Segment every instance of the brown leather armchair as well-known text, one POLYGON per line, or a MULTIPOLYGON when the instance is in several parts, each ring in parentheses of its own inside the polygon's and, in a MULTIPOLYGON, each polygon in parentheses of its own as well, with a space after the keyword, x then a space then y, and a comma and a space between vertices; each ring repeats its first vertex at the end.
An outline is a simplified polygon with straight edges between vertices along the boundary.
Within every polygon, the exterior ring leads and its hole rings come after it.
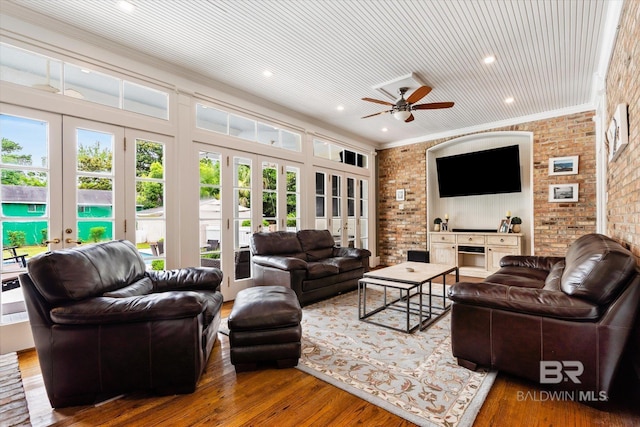
POLYGON ((194 391, 217 337, 223 299, 220 289, 222 271, 211 268, 187 268, 169 271, 146 271, 144 262, 134 245, 127 241, 113 241, 66 250, 45 253, 28 260, 28 272, 18 277, 24 292, 32 331, 47 393, 53 407, 89 404, 111 396, 135 390, 148 390, 158 394, 190 393, 194 391))
POLYGON ((635 257, 614 240, 599 234, 589 234, 577 239, 567 250, 566 257, 508 256, 501 259, 501 269, 480 283, 457 283, 450 288, 450 297, 453 302, 451 324, 452 350, 460 365, 474 369, 478 366, 492 367, 533 381, 546 388, 588 393, 576 396, 588 398, 586 403, 593 403, 593 396, 597 402, 609 394, 623 354, 631 348, 634 336, 639 336, 636 319, 640 304, 640 275, 635 257))
POLYGON ((254 285, 279 285, 289 287, 294 290, 301 305, 306 305, 316 301, 356 289, 358 281, 369 268, 369 260, 371 252, 365 249, 342 247, 336 247, 333 237, 328 230, 301 230, 296 233, 283 231, 252 234, 250 246, 254 285))

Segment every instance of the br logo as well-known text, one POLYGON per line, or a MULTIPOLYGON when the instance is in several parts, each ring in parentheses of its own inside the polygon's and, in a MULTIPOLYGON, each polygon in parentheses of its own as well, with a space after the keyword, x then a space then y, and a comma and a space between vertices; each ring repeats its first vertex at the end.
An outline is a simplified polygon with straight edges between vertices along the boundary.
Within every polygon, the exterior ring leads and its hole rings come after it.
POLYGON ((579 376, 583 373, 584 369, 582 362, 578 361, 540 361, 540 384, 558 384, 564 381, 570 380, 576 384, 580 384, 579 376))

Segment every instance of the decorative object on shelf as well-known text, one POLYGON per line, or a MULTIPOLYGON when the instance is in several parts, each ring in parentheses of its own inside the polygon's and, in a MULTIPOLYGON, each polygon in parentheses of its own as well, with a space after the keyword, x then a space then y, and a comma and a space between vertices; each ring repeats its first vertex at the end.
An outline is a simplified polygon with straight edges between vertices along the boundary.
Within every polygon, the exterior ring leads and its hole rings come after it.
POLYGON ((609 147, 609 161, 614 161, 628 144, 628 137, 629 133, 628 124, 628 119, 627 104, 618 104, 606 133, 606 137, 609 147))
POLYGON ((549 159, 549 175, 573 175, 578 173, 579 156, 567 156, 565 157, 557 157, 549 159))
POLYGON ((405 190, 403 189, 397 189, 396 192, 396 200, 399 201, 404 201, 405 199, 405 190))
POLYGON ((520 233, 521 231, 521 227, 522 221, 520 217, 514 216, 515 217, 511 218, 512 229, 513 233, 520 233))
POLYGON ((509 219, 502 219, 499 227, 497 231, 500 233, 508 233, 509 231, 510 223, 509 219))
POLYGON ((434 219, 434 231, 440 231, 441 229, 441 227, 442 219, 438 217, 434 219))
POLYGON ((549 202, 578 202, 578 194, 579 184, 575 183, 576 184, 553 184, 549 186, 549 202))
POLYGON ((448 222, 449 218, 448 214, 445 214, 445 219, 441 224, 441 231, 448 231, 448 222))

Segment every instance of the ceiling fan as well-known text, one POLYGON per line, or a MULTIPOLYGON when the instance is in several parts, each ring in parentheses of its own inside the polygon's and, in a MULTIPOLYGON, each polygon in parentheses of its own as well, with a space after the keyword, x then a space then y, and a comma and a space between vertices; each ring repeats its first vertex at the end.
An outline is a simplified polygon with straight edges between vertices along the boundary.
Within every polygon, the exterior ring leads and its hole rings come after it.
POLYGON ((361 98, 366 101, 391 106, 391 109, 365 116, 361 118, 366 118, 385 113, 390 113, 398 120, 402 120, 408 123, 414 120, 414 117, 412 111, 417 110, 450 108, 455 104, 452 102, 446 102, 428 103, 413 105, 431 92, 432 88, 427 86, 419 86, 406 100, 404 97, 409 88, 405 87, 399 88, 400 97, 395 103, 371 98, 361 98))

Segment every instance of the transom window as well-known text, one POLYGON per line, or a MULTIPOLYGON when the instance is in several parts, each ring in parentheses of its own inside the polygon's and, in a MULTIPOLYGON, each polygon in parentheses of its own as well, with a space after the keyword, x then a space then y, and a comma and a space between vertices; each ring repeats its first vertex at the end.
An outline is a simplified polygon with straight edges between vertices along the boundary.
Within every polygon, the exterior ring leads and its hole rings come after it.
POLYGON ((316 139, 313 140, 314 156, 317 157, 355 166, 367 169, 368 167, 368 156, 364 154, 346 148, 339 145, 316 139))
POLYGON ((125 110, 167 120, 169 116, 169 97, 168 93, 115 77, 90 69, 65 62, 6 44, 0 42, 0 80, 17 84, 52 93, 60 94, 78 99, 125 110))
POLYGON ((207 130, 239 138, 282 149, 299 152, 301 151, 301 135, 290 131, 244 117, 228 113, 224 111, 198 103, 196 106, 196 126, 201 129, 207 130))

